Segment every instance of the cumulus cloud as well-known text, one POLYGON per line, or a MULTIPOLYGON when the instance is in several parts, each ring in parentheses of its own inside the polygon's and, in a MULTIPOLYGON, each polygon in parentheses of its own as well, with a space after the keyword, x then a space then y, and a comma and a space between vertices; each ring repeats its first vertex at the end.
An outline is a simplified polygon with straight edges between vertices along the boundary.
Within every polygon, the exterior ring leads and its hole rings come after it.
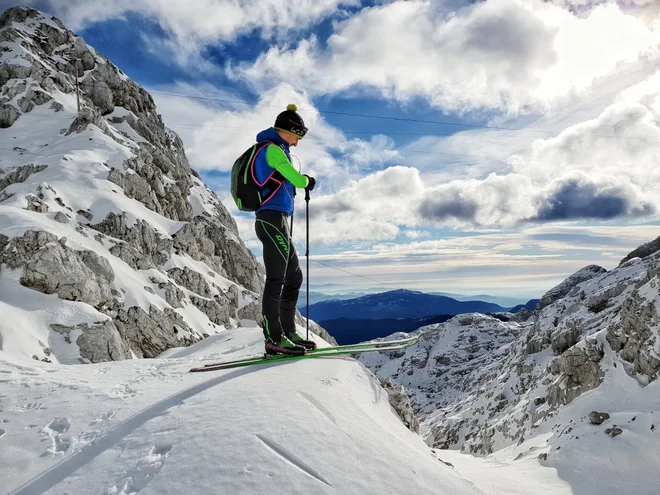
POLYGON ((245 62, 230 68, 230 74, 250 82, 257 90, 266 86, 274 80, 287 80, 293 72, 300 86, 318 94, 332 93, 362 86, 376 89, 385 97, 403 101, 420 96, 439 107, 461 111, 482 108, 519 112, 527 108, 545 108, 554 100, 588 88, 594 79, 608 73, 619 63, 635 60, 641 52, 656 46, 660 40, 660 29, 654 31, 636 18, 624 14, 615 4, 598 6, 586 17, 577 17, 565 9, 537 0, 494 0, 474 3, 449 15, 432 2, 418 0, 392 3, 364 9, 346 20, 336 23, 334 33, 323 46, 314 36, 303 40, 296 47, 274 46, 252 63, 245 62))
POLYGON ((543 183, 576 170, 595 178, 602 177, 618 177, 620 181, 626 180, 646 190, 655 188, 660 181, 660 128, 656 125, 653 111, 646 106, 639 103, 621 101, 609 106, 597 118, 569 127, 555 137, 537 140, 533 143, 530 157, 515 156, 511 159, 515 171, 533 178, 537 183, 543 183))
POLYGON ((642 198, 639 189, 630 184, 624 184, 618 183, 614 180, 598 184, 591 181, 587 176, 581 176, 564 179, 553 184, 550 191, 541 201, 541 206, 533 220, 542 221, 594 219, 609 220, 619 217, 630 217, 651 215, 656 209, 653 203, 642 198))
MULTIPOLYGON (((639 102, 655 105, 655 93, 660 91, 656 75, 622 95, 619 101, 607 107, 598 117, 569 127, 555 136, 533 141, 527 153, 511 157, 508 169, 476 178, 461 178, 439 181, 429 165, 423 168, 398 166, 374 173, 350 184, 336 192, 315 198, 312 228, 316 242, 356 242, 373 238, 381 241, 394 240, 409 229, 416 230, 432 227, 447 227, 468 230, 478 228, 519 228, 528 222, 613 221, 631 221, 654 218, 660 205, 660 132, 653 109, 639 102)), ((478 142, 483 133, 472 135, 472 143, 478 142)))

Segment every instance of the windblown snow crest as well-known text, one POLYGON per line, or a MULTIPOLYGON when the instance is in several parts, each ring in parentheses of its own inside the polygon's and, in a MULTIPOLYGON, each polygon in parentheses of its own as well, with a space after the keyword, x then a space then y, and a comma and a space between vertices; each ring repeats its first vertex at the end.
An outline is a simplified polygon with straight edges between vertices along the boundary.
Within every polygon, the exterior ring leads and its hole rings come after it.
POLYGON ((258 299, 263 288, 264 271, 239 237, 236 223, 216 196, 191 169, 180 138, 163 123, 151 96, 59 21, 32 9, 12 8, 0 16, 0 149, 0 295, 0 340, 2 350, 47 361, 70 363, 157 356, 168 348, 188 345, 228 327, 238 326, 240 319, 260 320, 258 299), (80 113, 77 109, 76 73, 80 83, 80 113))

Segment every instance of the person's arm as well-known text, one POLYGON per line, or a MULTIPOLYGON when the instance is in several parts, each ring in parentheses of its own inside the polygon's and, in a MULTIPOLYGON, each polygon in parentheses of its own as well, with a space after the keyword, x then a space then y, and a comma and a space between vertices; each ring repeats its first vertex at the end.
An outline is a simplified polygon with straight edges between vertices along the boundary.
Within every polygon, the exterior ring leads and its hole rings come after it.
POLYGON ((306 188, 309 182, 308 178, 297 171, 295 169, 282 149, 276 145, 268 145, 266 151, 266 158, 268 165, 279 172, 282 176, 288 180, 297 188, 306 188))

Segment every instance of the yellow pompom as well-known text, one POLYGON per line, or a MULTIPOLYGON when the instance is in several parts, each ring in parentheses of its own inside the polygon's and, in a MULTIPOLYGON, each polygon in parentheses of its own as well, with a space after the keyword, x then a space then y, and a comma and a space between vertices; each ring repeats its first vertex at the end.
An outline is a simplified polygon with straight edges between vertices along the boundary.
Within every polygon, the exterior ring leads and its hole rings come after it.
POLYGON ((290 111, 297 111, 298 108, 297 105, 293 104, 289 104, 287 107, 287 110, 290 111))

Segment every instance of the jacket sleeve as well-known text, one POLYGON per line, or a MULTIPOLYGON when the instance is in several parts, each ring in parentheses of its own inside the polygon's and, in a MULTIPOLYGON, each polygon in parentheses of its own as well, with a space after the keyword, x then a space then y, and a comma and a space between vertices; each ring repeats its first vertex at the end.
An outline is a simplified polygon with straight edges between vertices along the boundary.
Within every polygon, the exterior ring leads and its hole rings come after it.
POLYGON ((293 166, 284 152, 278 145, 267 145, 266 154, 266 160, 269 166, 279 172, 282 176, 288 180, 297 188, 305 188, 308 184, 308 178, 300 174, 293 166))

